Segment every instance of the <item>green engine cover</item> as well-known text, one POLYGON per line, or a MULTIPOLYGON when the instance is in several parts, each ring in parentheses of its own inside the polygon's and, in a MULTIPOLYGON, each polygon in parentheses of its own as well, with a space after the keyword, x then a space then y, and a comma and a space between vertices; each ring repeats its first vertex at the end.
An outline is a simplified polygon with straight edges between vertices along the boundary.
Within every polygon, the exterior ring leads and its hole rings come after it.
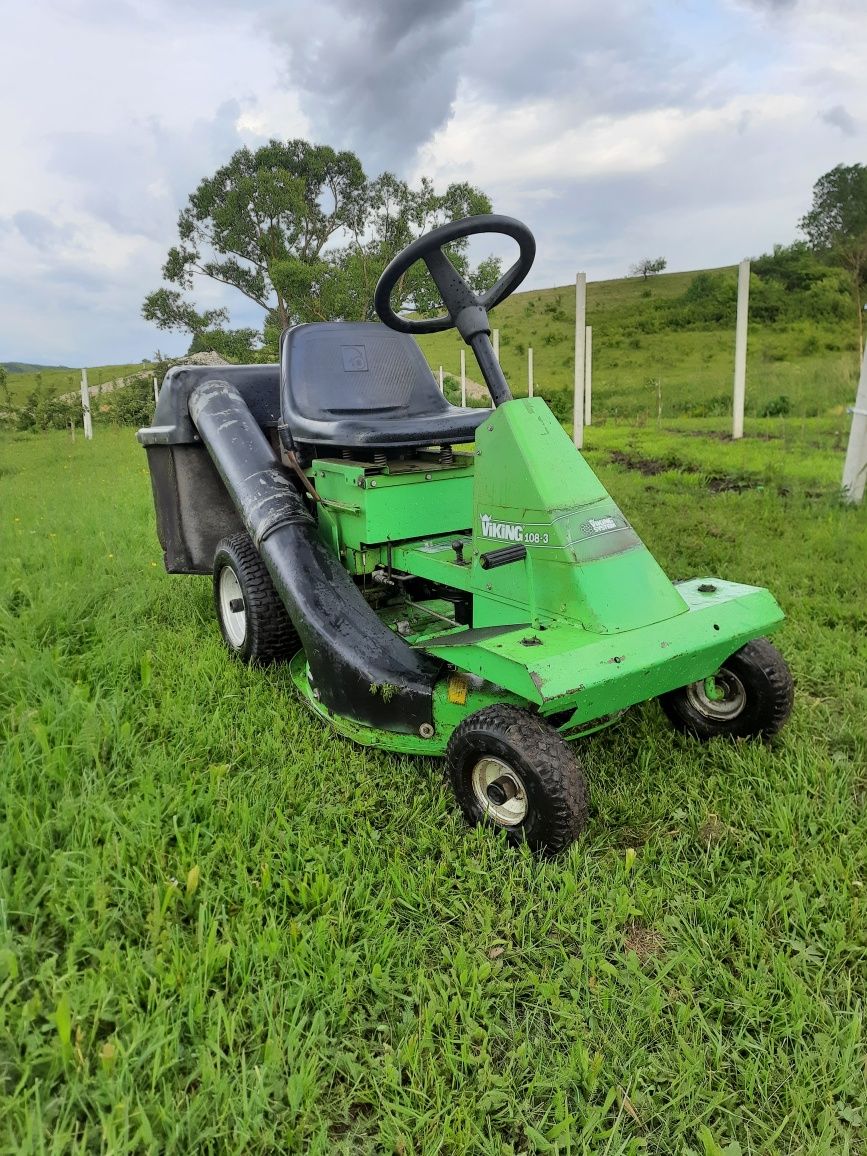
POLYGON ((474 625, 480 627, 525 620, 527 610, 559 620, 567 619, 597 634, 617 633, 687 612, 686 604, 542 399, 516 399, 498 408, 478 430, 473 519, 473 588, 478 591, 474 606, 474 625), (529 563, 482 570, 480 555, 516 542, 525 545, 529 563))

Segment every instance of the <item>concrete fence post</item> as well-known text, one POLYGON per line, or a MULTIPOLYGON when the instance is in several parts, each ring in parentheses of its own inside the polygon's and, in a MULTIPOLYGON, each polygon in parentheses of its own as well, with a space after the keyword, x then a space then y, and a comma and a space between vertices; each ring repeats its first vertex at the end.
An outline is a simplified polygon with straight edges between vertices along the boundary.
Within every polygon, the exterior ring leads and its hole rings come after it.
POLYGON ((579 450, 583 445, 584 411, 585 358, 586 328, 586 273, 577 273, 576 279, 575 357, 574 372, 573 427, 573 443, 579 450))
POLYGON ((584 423, 588 428, 591 424, 592 410, 592 327, 587 326, 585 330, 585 364, 584 387, 584 423))
POLYGON ((87 370, 82 368, 81 375, 81 398, 83 414, 83 419, 84 435, 86 440, 91 440, 93 436, 92 423, 90 404, 90 398, 88 386, 87 370))
POLYGON ((845 500, 850 503, 857 504, 863 500, 867 478, 867 355, 865 355, 862 364, 855 404, 851 409, 852 419, 842 482, 845 500))
POLYGON ((750 263, 749 258, 740 261, 738 277, 738 288, 733 404, 732 438, 736 440, 743 437, 744 421, 747 347, 750 263))

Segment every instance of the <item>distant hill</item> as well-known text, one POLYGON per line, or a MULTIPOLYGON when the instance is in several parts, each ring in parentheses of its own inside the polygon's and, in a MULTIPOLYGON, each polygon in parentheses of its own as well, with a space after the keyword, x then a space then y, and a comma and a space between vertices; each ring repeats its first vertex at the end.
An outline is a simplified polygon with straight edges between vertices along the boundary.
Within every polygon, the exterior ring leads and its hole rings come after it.
POLYGON ((5 368, 9 374, 62 370, 68 370, 72 367, 61 365, 46 365, 16 362, 11 361, 9 362, 0 362, 0 367, 5 368))
MULTIPOLYGON (((8 388, 13 405, 24 403, 25 399, 33 393, 50 397, 54 397, 77 391, 80 385, 80 370, 75 368, 42 366, 23 367, 22 363, 8 363, 22 365, 19 371, 9 371, 8 388)), ((140 363, 88 367, 89 386, 99 386, 141 370, 144 366, 140 363)))
MULTIPOLYGON (((593 413, 600 418, 654 419, 660 395, 664 416, 709 417, 731 413, 737 266, 589 283, 587 293, 587 324, 593 328, 593 413)), ((805 270, 764 257, 752 265, 746 404, 747 415, 842 415, 854 399, 858 369, 857 339, 851 294, 839 272, 813 263, 805 270)), ((535 391, 549 402, 560 420, 571 420, 574 354, 575 284, 517 293, 491 313, 492 325, 499 328, 501 365, 516 397, 527 394, 527 347, 533 347, 535 391)), ((80 370, 7 362, 12 404, 20 403, 34 392, 53 397, 77 392, 80 370)), ((459 376, 461 341, 455 330, 421 337, 419 343, 435 374, 440 365, 453 377, 459 376)), ((98 387, 146 368, 140 363, 93 367, 88 370, 90 387, 98 387)), ((472 353, 467 351, 467 375, 478 382, 480 374, 472 353)))
MULTIPOLYGON (((711 416, 730 412, 734 357, 737 267, 592 282, 587 286, 587 324, 593 328, 593 412, 601 417, 655 418, 659 380, 664 415, 711 416)), ((818 268, 803 285, 789 286, 778 278, 754 272, 761 262, 754 262, 751 284, 746 405, 747 414, 782 413, 803 416, 844 412, 854 399, 858 368, 856 325, 851 297, 837 271, 818 268)), ((492 312, 491 325, 500 329, 500 362, 515 397, 527 394, 528 346, 534 349, 534 389, 549 402, 562 421, 570 418, 574 365, 575 284, 517 293, 492 312)), ((419 343, 435 375, 440 364, 448 375, 459 377, 461 338, 452 330, 420 337, 419 343)), ((467 376, 478 381, 481 376, 471 351, 466 351, 467 376)))

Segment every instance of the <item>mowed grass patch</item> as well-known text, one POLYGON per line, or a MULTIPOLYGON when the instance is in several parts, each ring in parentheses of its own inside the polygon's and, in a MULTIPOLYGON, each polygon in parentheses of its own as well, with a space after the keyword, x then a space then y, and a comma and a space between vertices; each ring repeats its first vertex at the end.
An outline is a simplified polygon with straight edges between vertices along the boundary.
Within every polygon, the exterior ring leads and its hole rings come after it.
POLYGON ((435 764, 358 748, 328 732, 294 700, 286 671, 250 671, 230 662, 220 644, 207 580, 163 574, 144 456, 129 431, 100 431, 91 445, 50 434, 0 439, 0 729, 3 820, 0 826, 0 1147, 6 1151, 413 1153, 859 1153, 864 1135, 865 856, 867 607, 863 591, 867 530, 864 512, 841 507, 834 493, 833 428, 806 423, 797 453, 777 438, 726 444, 705 425, 668 429, 592 428, 587 456, 672 577, 708 574, 771 585, 789 615, 779 639, 798 681, 795 716, 775 746, 696 744, 673 734, 653 703, 630 713, 619 728, 582 744, 592 789, 592 821, 582 841, 553 864, 510 852, 496 835, 462 825, 435 764), (611 459, 616 449, 634 460, 670 460, 671 468, 650 476, 611 459), (760 478, 742 490, 710 490, 708 474, 760 478))

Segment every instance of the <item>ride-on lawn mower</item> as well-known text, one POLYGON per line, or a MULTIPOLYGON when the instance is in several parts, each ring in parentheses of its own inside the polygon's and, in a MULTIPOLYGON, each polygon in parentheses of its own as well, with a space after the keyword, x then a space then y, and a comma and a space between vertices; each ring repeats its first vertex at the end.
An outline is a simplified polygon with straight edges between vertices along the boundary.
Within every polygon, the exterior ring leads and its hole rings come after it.
POLYGON ((540 397, 513 399, 492 348, 487 312, 516 289, 531 268, 536 246, 528 227, 509 217, 486 215, 446 224, 409 245, 384 271, 374 294, 380 323, 297 324, 283 334, 279 366, 175 367, 164 379, 153 425, 137 434, 148 455, 160 539, 170 573, 213 573, 216 612, 228 651, 248 664, 286 660, 301 698, 321 719, 355 742, 422 755, 444 755, 458 803, 471 824, 485 820, 544 853, 566 848, 587 821, 587 787, 572 741, 615 720, 627 707, 655 697, 674 726, 701 739, 768 737, 781 727, 792 709, 792 680, 782 656, 761 636, 781 624, 783 613, 768 590, 710 578, 671 583, 540 397), (457 328, 476 356, 494 408, 458 408, 447 403, 411 334, 457 328), (519 258, 490 290, 477 297, 442 250, 454 240, 487 232, 504 233, 519 244, 519 258), (449 312, 432 320, 397 315, 391 293, 415 261, 424 260, 449 312))

